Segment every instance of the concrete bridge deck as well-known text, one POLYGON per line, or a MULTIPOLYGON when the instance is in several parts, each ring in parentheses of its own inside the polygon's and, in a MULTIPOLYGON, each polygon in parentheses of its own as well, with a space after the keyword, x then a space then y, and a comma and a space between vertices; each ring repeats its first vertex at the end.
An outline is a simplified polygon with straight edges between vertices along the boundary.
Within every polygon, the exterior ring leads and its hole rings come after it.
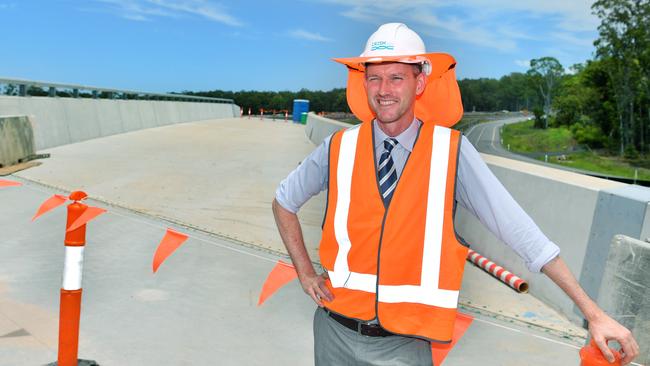
MULTIPOLYGON (((110 211, 89 224, 83 287, 80 358, 97 360, 101 365, 190 365, 202 363, 226 365, 312 365, 311 319, 315 306, 294 281, 259 308, 256 303, 263 281, 277 259, 286 257, 269 209, 276 185, 313 147, 300 125, 252 119, 224 119, 183 124, 127 133, 49 149, 52 156, 37 167, 4 177, 22 182, 24 186, 1 189, 0 262, 0 365, 38 365, 56 360, 58 297, 63 258, 62 242, 65 213, 61 208, 32 223, 30 219, 41 202, 54 193, 83 189, 91 196, 90 203, 110 211), (190 238, 154 275, 150 272, 152 256, 167 226, 189 234, 190 238)), ((445 365, 578 365, 578 350, 585 333, 531 295, 519 295, 468 263, 461 298, 461 308, 477 318, 448 358, 445 365)), ((307 243, 315 260, 324 200, 322 195, 312 200, 301 212, 307 243)))

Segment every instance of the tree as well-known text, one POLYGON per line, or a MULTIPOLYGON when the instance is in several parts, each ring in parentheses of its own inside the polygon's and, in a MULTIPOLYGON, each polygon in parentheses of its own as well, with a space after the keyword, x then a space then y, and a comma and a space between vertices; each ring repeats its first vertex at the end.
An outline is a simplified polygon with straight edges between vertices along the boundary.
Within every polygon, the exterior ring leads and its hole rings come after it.
POLYGON ((543 57, 538 59, 534 59, 530 61, 530 68, 527 73, 531 78, 531 80, 538 89, 544 101, 544 110, 546 117, 544 120, 544 128, 548 128, 548 118, 551 114, 552 102, 555 90, 557 87, 564 73, 564 69, 558 60, 552 57, 543 57))
POLYGON ((650 13, 650 4, 645 0, 596 0, 592 6, 592 12, 602 20, 598 28, 599 37, 595 42, 597 58, 608 64, 608 72, 614 91, 620 138, 619 149, 619 154, 624 155, 628 144, 638 144, 643 150, 645 143, 645 133, 647 126, 642 125, 636 126, 636 116, 640 101, 637 95, 637 90, 642 86, 644 71, 648 69, 647 62, 643 62, 649 45, 649 33, 648 29, 650 13))

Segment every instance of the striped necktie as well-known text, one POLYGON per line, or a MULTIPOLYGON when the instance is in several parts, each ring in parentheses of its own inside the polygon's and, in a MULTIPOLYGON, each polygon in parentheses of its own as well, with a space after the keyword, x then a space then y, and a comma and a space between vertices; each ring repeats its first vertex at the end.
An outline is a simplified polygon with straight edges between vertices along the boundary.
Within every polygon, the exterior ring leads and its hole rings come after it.
POLYGON ((396 139, 392 138, 386 138, 384 141, 384 151, 381 156, 378 167, 379 184, 381 192, 385 205, 388 207, 397 183, 397 173, 391 155, 391 151, 398 143, 396 139))

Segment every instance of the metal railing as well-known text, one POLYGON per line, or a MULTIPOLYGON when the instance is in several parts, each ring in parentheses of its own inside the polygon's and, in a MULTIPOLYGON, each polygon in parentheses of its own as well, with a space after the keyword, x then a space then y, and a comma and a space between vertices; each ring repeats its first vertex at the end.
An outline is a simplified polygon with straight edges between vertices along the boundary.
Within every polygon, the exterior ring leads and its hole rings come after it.
POLYGON ((233 99, 204 97, 180 94, 168 93, 157 93, 118 89, 105 88, 83 85, 56 83, 30 80, 7 78, 0 78, 0 95, 31 96, 67 97, 76 98, 111 99, 128 99, 151 100, 215 103, 234 104, 233 99))

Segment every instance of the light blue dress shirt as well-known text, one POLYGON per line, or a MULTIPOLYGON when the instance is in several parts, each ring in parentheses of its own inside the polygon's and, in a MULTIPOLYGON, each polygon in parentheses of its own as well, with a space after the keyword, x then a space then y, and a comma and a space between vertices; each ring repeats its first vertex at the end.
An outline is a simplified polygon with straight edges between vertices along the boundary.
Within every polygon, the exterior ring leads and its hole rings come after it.
MULTIPOLYGON (((559 247, 548 239, 533 221, 512 197, 489 169, 469 140, 463 136, 458 160, 456 198, 459 204, 480 220, 493 234, 516 252, 524 260, 530 272, 539 272, 543 266, 558 255, 560 251, 559 247)), ((281 182, 276 191, 276 199, 281 206, 295 214, 305 202, 328 187, 329 136, 293 171, 281 182)), ((421 122, 414 120, 408 128, 396 137, 398 144, 391 153, 399 179, 407 159, 416 141, 421 122)), ((388 137, 374 121, 373 126, 376 157, 380 157, 384 149, 383 142, 388 137)))

